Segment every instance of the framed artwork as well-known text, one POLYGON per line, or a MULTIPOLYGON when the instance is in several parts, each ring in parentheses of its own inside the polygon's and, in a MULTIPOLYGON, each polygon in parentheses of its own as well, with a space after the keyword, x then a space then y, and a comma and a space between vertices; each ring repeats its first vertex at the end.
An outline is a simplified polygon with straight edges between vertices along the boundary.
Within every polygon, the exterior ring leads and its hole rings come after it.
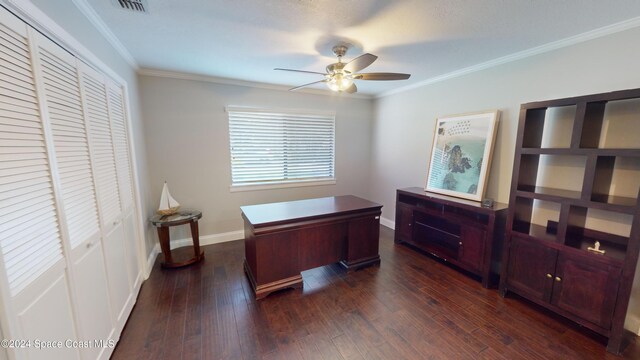
POLYGON ((485 112, 448 116, 437 119, 430 162, 427 175, 426 191, 444 194, 476 201, 481 201, 484 195, 488 171, 490 167, 493 145, 499 117, 499 110, 485 112))

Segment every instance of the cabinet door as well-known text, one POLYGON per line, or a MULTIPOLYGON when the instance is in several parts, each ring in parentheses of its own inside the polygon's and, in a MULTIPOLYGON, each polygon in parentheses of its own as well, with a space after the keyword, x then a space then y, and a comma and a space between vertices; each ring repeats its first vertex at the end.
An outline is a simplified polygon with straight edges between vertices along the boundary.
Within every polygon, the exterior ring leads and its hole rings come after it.
POLYGON ((379 216, 371 216, 363 218, 348 221, 348 245, 346 257, 346 264, 350 265, 357 262, 378 257, 379 253, 379 216))
POLYGON ((412 236, 413 208, 412 207, 405 205, 401 203, 397 203, 396 210, 396 241, 401 240, 411 240, 412 236))
POLYGON ((470 226, 463 226, 461 229, 460 245, 458 259, 462 264, 467 265, 474 271, 479 271, 482 267, 484 259, 485 245, 485 236, 486 232, 482 229, 470 226))
POLYGON ((577 256, 560 252, 557 265, 555 283, 551 302, 556 306, 606 329, 610 328, 621 271, 620 267, 591 260, 584 256, 577 256))
POLYGON ((507 280, 508 288, 516 290, 522 295, 531 299, 536 299, 546 301, 550 300, 552 286, 554 281, 553 278, 558 251, 533 241, 513 237, 511 241, 508 267, 507 280))

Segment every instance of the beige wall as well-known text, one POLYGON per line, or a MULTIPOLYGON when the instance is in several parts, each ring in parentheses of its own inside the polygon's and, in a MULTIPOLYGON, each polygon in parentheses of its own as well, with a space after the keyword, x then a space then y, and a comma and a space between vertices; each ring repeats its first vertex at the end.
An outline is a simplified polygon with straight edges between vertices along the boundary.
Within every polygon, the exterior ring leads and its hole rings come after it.
MULTIPOLYGON (((409 186, 425 186, 427 166, 430 155, 435 119, 439 116, 490 109, 498 109, 503 111, 498 131, 488 186, 487 196, 508 203, 519 109, 520 103, 640 87, 640 74, 638 67, 640 52, 637 41, 640 37, 640 29, 636 28, 532 57, 378 99, 376 103, 376 114, 372 136, 370 186, 369 199, 383 204, 383 218, 393 221, 395 212, 395 189, 409 186)), ((637 332, 640 327, 640 278, 636 278, 628 326, 637 332)), ((637 137, 640 127, 636 120, 633 131, 637 137)))
MULTIPOLYGON (((145 131, 141 120, 138 89, 138 80, 135 71, 97 30, 78 9, 71 0, 52 1, 48 0, 31 0, 31 2, 71 35, 113 71, 126 81, 129 95, 128 103, 131 112, 132 136, 134 144, 135 158, 138 170, 137 174, 140 185, 140 194, 142 201, 142 213, 145 217, 150 214, 150 210, 146 208, 147 199, 150 195, 148 183, 147 158, 145 151, 144 138, 145 131)), ((147 256, 155 243, 151 227, 145 223, 145 246, 147 250, 147 256)))
MULTIPOLYGON (((242 222, 239 207, 244 205, 347 194, 367 196, 368 192, 370 133, 373 107, 371 99, 360 99, 342 96, 329 96, 285 91, 143 75, 140 79, 141 103, 146 132, 146 142, 153 198, 148 206, 157 207, 163 182, 167 180, 172 196, 184 207, 201 209, 204 217, 199 221, 200 232, 203 236, 242 230, 242 222), (229 105, 271 108, 285 108, 336 111, 336 171, 337 183, 332 185, 236 192, 230 192, 230 163, 227 113, 224 108, 229 105)), ((186 227, 172 229, 172 239, 185 238, 190 236, 186 227)))

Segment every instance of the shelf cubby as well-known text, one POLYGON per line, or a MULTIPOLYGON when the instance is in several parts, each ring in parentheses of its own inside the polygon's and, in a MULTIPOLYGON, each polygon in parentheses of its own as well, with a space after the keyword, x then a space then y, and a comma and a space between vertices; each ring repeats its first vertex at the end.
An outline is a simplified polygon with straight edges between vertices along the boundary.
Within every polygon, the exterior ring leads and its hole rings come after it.
POLYGON ((541 154, 543 155, 525 154, 521 154, 520 169, 518 176, 517 190, 521 191, 560 196, 565 196, 571 198, 580 198, 580 192, 582 189, 582 179, 584 178, 587 156, 541 154))
POLYGON ((621 207, 628 207, 631 212, 636 205, 638 196, 640 192, 640 158, 635 157, 613 156, 598 156, 593 177, 593 184, 590 196, 591 201, 621 207))
POLYGON ((527 110, 525 126, 525 130, 526 137, 523 138, 523 147, 536 148, 569 148, 571 145, 571 133, 576 116, 577 105, 570 105, 568 106, 562 106, 534 109, 527 110))
POLYGON ((586 128, 582 135, 583 139, 589 138, 582 147, 609 149, 640 149, 640 137, 637 132, 632 130, 638 128, 638 124, 640 111, 640 98, 627 99, 608 101, 604 107, 600 122, 594 121, 590 128, 586 128))
POLYGON ((604 234, 592 231, 588 231, 578 234, 569 234, 565 242, 565 245, 585 252, 597 256, 601 256, 613 259, 620 262, 624 259, 627 248, 626 244, 621 244, 617 241, 608 241, 612 236, 609 234, 604 234), (596 241, 600 241, 600 249, 606 252, 603 254, 599 254, 588 250, 589 248, 593 248, 596 241))
POLYGON ((515 210, 512 230, 515 232, 548 241, 557 242, 557 224, 559 220, 561 204, 549 201, 535 199, 522 197, 517 197, 514 209, 515 210))
POLYGON ((540 148, 569 148, 571 145, 571 135, 576 116, 577 106, 575 105, 569 106, 549 107, 546 112, 540 148))

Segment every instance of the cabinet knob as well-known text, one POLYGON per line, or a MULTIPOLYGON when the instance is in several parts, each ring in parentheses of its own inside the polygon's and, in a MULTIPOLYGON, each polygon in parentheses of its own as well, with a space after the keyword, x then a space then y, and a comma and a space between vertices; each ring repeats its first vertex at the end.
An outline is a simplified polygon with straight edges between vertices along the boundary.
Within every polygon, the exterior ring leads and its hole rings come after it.
POLYGON ((462 242, 459 242, 459 245, 462 246, 463 245, 462 242))
POLYGON ((553 276, 551 274, 547 273, 546 276, 548 278, 552 278, 553 276))
POLYGON ((555 279, 556 282, 561 282, 562 281, 561 277, 556 276, 555 279))

